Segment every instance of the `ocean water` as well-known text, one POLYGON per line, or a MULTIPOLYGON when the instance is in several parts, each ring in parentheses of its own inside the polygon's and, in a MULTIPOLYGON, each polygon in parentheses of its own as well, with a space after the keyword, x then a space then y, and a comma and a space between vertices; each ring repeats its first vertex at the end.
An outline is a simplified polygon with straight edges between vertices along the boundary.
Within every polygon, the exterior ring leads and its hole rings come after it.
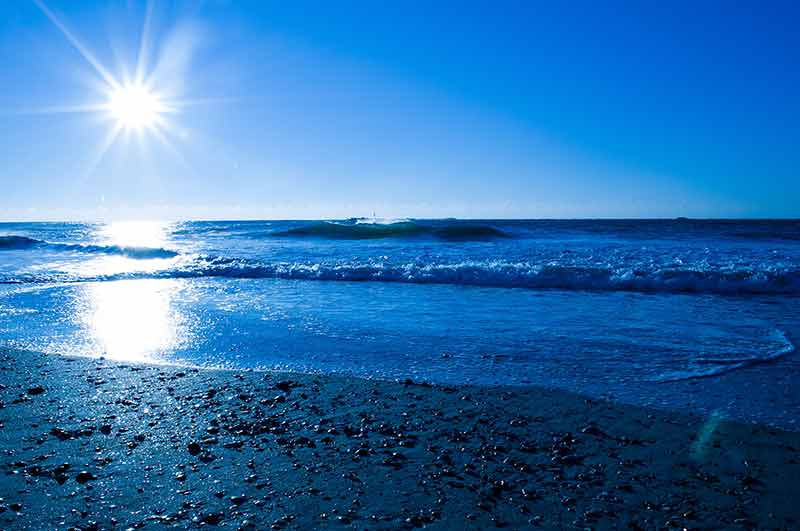
POLYGON ((256 221, 157 223, 0 223, 0 344, 10 347, 123 360, 238 368, 279 369, 444 383, 544 385, 629 403, 699 412, 800 430, 800 360, 794 344, 800 333, 800 221, 591 220, 575 221, 350 220, 338 221, 256 221))

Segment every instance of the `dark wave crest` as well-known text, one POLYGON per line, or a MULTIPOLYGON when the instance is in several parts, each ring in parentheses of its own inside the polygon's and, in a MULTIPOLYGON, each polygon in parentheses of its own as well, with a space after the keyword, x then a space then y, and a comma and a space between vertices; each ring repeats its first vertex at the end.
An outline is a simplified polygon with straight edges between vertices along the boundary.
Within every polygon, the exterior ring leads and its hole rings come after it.
POLYGON ((488 240, 509 237, 504 231, 487 224, 469 224, 465 223, 449 224, 427 224, 415 221, 400 221, 391 223, 335 222, 322 221, 267 234, 273 237, 310 238, 349 240, 362 240, 392 238, 414 238, 429 237, 441 240, 460 241, 473 241, 488 240))
POLYGON ((116 255, 134 259, 158 259, 173 258, 179 255, 179 252, 161 248, 139 247, 109 245, 111 246, 97 245, 61 244, 48 244, 48 248, 58 250, 77 252, 101 254, 116 255))
POLYGON ((81 253, 115 255, 136 259, 175 258, 179 253, 167 249, 159 248, 125 246, 111 245, 75 244, 54 243, 21 236, 0 236, 0 250, 40 249, 58 252, 77 252, 81 253))
POLYGON ((11 235, 9 236, 0 236, 0 250, 12 250, 29 248, 46 242, 22 236, 17 236, 11 235))

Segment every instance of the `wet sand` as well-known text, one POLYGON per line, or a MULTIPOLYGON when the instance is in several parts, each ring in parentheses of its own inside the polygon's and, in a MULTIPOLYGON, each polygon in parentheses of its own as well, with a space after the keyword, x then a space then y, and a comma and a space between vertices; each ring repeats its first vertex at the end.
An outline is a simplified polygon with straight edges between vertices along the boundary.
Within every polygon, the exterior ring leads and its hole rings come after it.
POLYGON ((67 358, 0 349, 0 530, 220 528, 227 529, 389 529, 423 527, 434 529, 532 528, 551 529, 755 528, 796 529, 800 526, 800 433, 596 401, 565 392, 532 388, 452 387, 310 375, 202 370, 177 367, 122 364, 100 359, 67 358))

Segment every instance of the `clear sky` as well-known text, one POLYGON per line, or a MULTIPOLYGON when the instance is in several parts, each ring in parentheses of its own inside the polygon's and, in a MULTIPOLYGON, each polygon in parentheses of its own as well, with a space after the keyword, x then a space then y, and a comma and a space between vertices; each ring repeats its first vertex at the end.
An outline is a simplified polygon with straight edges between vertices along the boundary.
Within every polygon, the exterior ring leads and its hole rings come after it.
POLYGON ((323 218, 371 215, 382 217, 800 217, 800 35, 796 28, 800 7, 797 2, 499 2, 314 2, 222 1, 166 2, 47 0, 42 4, 16 0, 0 4, 0 219, 195 218, 323 218), (151 106, 144 110, 112 102, 134 82, 139 56, 151 106), (117 127, 123 128, 110 143, 106 141, 117 127), (112 90, 100 71, 118 85, 112 90))

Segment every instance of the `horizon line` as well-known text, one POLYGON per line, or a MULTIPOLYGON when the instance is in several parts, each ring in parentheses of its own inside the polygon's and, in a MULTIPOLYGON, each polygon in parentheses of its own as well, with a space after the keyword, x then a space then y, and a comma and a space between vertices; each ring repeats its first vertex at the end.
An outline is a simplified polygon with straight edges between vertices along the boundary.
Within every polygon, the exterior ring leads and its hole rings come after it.
POLYGON ((800 222, 800 217, 692 217, 688 216, 660 217, 568 217, 561 218, 553 217, 463 217, 391 217, 387 218, 362 216, 352 216, 350 217, 306 218, 259 218, 255 217, 233 218, 195 218, 163 219, 155 218, 99 219, 79 219, 65 220, 61 219, 45 220, 0 219, 0 223, 4 224, 21 223, 99 223, 144 222, 182 223, 191 222, 279 222, 302 221, 316 222, 358 220, 391 220, 395 222, 412 221, 442 221, 446 220, 467 221, 701 221, 705 222, 712 221, 795 221, 800 222))

